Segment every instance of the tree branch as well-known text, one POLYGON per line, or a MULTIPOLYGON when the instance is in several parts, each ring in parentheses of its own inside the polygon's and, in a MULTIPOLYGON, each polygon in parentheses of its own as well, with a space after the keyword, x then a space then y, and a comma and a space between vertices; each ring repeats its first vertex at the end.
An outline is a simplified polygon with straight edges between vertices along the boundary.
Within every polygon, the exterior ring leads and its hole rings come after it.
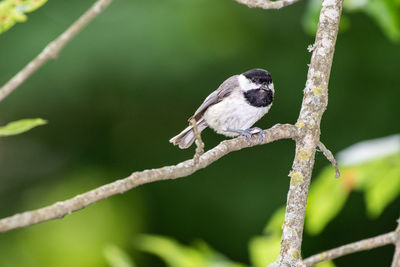
POLYGON ((330 260, 344 256, 353 253, 361 251, 369 250, 394 243, 398 235, 395 231, 389 233, 380 235, 375 237, 366 239, 348 244, 314 255, 303 260, 303 263, 307 266, 312 266, 316 264, 321 262, 330 260))
MULTIPOLYGON (((100 200, 107 198, 116 194, 120 194, 140 185, 156 181, 179 178, 187 176, 209 165, 227 154, 231 152, 240 150, 247 147, 258 145, 255 139, 252 144, 244 137, 237 138, 223 141, 218 145, 205 153, 198 158, 198 162, 196 165, 193 159, 182 162, 176 165, 132 173, 129 177, 102 186, 64 201, 39 209, 18 214, 0 220, 0 232, 5 232, 14 229, 28 226, 42 222, 63 217, 73 212, 84 208, 100 200)), ((282 125, 278 124, 271 128, 263 131, 264 139, 261 144, 265 144, 282 139, 295 139, 298 134, 297 126, 286 124, 282 125)), ((255 137, 258 141, 258 136, 254 136, 255 137)))
POLYGON ((397 220, 398 224, 398 225, 395 231, 396 235, 396 237, 394 241, 395 247, 395 251, 391 266, 392 267, 400 267, 400 219, 397 220))
POLYGON ((110 4, 113 0, 99 0, 90 8, 75 22, 63 33, 56 39, 47 45, 41 53, 37 56, 3 86, 0 90, 0 102, 3 100, 35 72, 46 62, 50 59, 55 59, 64 46, 81 30, 110 4))
POLYGON ((204 143, 202 140, 201 136, 201 132, 198 131, 197 124, 196 120, 193 118, 191 118, 189 122, 193 129, 194 134, 195 138, 195 143, 196 147, 195 154, 193 158, 194 160, 194 164, 198 164, 200 156, 204 153, 204 143))
POLYGON ((328 85, 339 24, 342 7, 342 0, 323 0, 320 15, 317 33, 307 78, 301 110, 296 124, 301 133, 301 137, 296 139, 296 154, 289 177, 291 177, 286 208, 285 219, 283 230, 280 255, 274 263, 270 265, 274 267, 281 266, 303 266, 301 259, 301 247, 306 205, 309 188, 314 162, 316 148, 319 143, 320 133, 320 123, 328 102, 328 85))
POLYGON ((281 0, 277 1, 261 0, 235 0, 239 3, 246 5, 250 8, 254 8, 271 9, 279 9, 293 4, 300 1, 301 0, 281 0))

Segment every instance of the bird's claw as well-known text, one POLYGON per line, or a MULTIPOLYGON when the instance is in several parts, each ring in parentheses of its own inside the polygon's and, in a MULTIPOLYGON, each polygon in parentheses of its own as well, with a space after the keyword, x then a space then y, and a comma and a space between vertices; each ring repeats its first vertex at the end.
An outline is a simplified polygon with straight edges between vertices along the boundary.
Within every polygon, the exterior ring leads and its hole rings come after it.
POLYGON ((255 127, 248 129, 253 135, 253 131, 258 131, 255 133, 254 134, 258 133, 259 135, 259 143, 260 145, 263 141, 264 140, 263 133, 262 129, 258 127, 255 127))
POLYGON ((264 139, 262 129, 257 127, 253 127, 245 130, 233 130, 229 129, 226 131, 230 132, 234 132, 246 137, 250 143, 251 144, 253 144, 252 139, 252 135, 258 133, 259 135, 259 144, 261 144, 262 143, 264 139), (254 133, 252 132, 257 131, 254 133))

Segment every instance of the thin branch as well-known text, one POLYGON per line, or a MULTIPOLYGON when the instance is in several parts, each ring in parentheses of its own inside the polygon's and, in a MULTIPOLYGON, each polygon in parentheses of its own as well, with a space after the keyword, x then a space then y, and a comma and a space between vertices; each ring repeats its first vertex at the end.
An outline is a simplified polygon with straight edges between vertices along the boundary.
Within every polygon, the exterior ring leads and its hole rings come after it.
POLYGON ((250 8, 254 8, 271 9, 279 9, 293 4, 300 1, 301 0, 280 0, 276 1, 262 0, 235 0, 239 3, 246 5, 250 8))
POLYGON ((64 46, 81 30, 110 4, 113 0, 99 0, 90 8, 75 22, 63 33, 56 39, 47 45, 41 53, 37 56, 3 86, 0 90, 0 102, 3 100, 18 87, 28 78, 35 72, 46 62, 50 59, 55 59, 64 46))
MULTIPOLYGON (((249 143, 246 137, 239 137, 234 139, 224 141, 212 149, 200 156, 198 164, 195 164, 193 159, 182 162, 176 165, 142 171, 133 173, 128 177, 100 187, 76 196, 72 198, 43 208, 14 215, 0 220, 0 232, 4 232, 54 219, 61 218, 73 212, 84 208, 98 201, 114 195, 123 193, 131 189, 140 185, 156 181, 179 178, 187 176, 209 165, 227 154, 231 152, 240 150, 244 148, 257 145, 257 142, 249 143)), ((263 131, 264 139, 261 144, 265 144, 282 139, 293 139, 297 137, 298 133, 297 127, 287 124, 282 125, 278 124, 271 128, 263 131)))
POLYGON ((323 0, 313 52, 308 72, 301 110, 296 125, 300 129, 301 135, 296 141, 296 153, 290 174, 291 178, 286 207, 285 220, 283 227, 280 255, 276 261, 270 265, 274 267, 281 266, 303 266, 301 259, 301 248, 305 214, 308 194, 314 163, 316 148, 320 139, 320 123, 328 102, 328 85, 338 31, 343 0, 323 0))
POLYGON ((340 177, 340 173, 337 162, 332 153, 329 149, 327 149, 325 145, 321 142, 320 143, 319 141, 318 146, 323 153, 326 158, 330 161, 335 170, 335 178, 336 178, 340 177))
POLYGON ((394 243, 398 234, 394 231, 389 233, 380 235, 375 237, 366 239, 348 244, 314 255, 303 260, 303 263, 307 266, 312 266, 318 263, 330 260, 344 256, 353 253, 368 250, 387 245, 394 243))
POLYGON ((195 138, 195 142, 196 148, 194 158, 194 163, 197 164, 199 163, 199 159, 202 154, 204 154, 204 143, 202 140, 201 135, 202 134, 198 131, 196 119, 192 118, 190 120, 190 125, 192 126, 195 138))
POLYGON ((400 267, 400 219, 397 220, 398 224, 398 225, 395 231, 396 235, 396 239, 394 241, 395 247, 395 251, 391 266, 392 267, 400 267))

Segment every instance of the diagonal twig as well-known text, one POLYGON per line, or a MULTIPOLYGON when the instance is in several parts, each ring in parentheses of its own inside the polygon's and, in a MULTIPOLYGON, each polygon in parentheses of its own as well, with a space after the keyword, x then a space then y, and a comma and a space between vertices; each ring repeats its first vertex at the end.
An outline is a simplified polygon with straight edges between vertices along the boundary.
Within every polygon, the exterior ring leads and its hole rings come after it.
POLYGON ((330 161, 335 170, 335 178, 336 178, 340 177, 340 173, 337 162, 332 153, 329 149, 327 149, 325 145, 320 141, 319 141, 317 146, 318 146, 323 153, 326 158, 330 161))
MULTIPOLYGON (((114 195, 123 193, 140 185, 146 184, 151 182, 170 179, 174 179, 187 176, 211 164, 227 154, 231 152, 240 150, 244 148, 257 145, 258 144, 250 144, 245 137, 239 137, 234 139, 224 141, 212 149, 200 156, 198 164, 195 164, 193 159, 188 160, 172 166, 167 166, 156 169, 151 169, 133 173, 129 176, 123 179, 102 186, 64 201, 58 202, 43 208, 14 215, 0 220, 0 232, 4 232, 54 219, 61 218, 73 212, 84 208, 96 202, 114 195)), ((264 139, 261 144, 265 144, 282 139, 293 139, 297 137, 298 133, 297 127, 289 124, 278 125, 263 131, 264 139)))
POLYGON ((45 63, 50 59, 55 59, 64 46, 81 30, 110 4, 113 0, 99 0, 94 4, 76 21, 64 32, 56 39, 47 45, 39 55, 37 56, 12 78, 2 87, 0 89, 0 102, 2 101, 45 63))
POLYGON ((303 260, 303 263, 307 266, 312 266, 318 263, 330 260, 344 256, 353 253, 368 250, 379 247, 387 245, 394 243, 398 234, 394 231, 389 233, 380 235, 375 237, 366 239, 348 244, 314 255, 303 260))
POLYGON ((251 8, 273 9, 279 9, 293 4, 300 1, 301 0, 280 0, 276 1, 262 0, 235 0, 239 3, 246 5, 251 8))

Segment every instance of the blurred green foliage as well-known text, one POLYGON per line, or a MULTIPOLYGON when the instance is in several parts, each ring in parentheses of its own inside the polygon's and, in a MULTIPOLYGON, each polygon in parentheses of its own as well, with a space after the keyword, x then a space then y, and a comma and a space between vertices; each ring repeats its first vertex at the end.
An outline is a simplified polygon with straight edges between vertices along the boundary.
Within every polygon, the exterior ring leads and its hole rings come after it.
MULTIPOLYGON (((277 11, 251 9, 228 0, 114 0, 110 6, 63 49, 57 60, 48 62, 0 105, 0 125, 19 118, 34 117, 47 118, 52 123, 23 134, 0 139, 0 216, 4 217, 65 199, 128 175, 133 171, 174 164, 193 157, 193 148, 181 151, 167 141, 186 126, 186 120, 207 95, 229 76, 256 67, 267 68, 272 74, 276 90, 276 97, 271 112, 256 125, 265 129, 277 123, 295 122, 299 111, 310 55, 305 48, 314 41, 312 36, 305 34, 300 21, 309 6, 307 0, 277 11)), ((180 244, 187 244, 196 239, 206 240, 215 250, 236 262, 252 263, 252 253, 248 253, 249 237, 258 236, 276 209, 285 203, 289 180, 287 176, 293 160, 294 144, 288 140, 229 154, 219 161, 187 178, 150 184, 100 202, 63 219, 0 235, 0 267, 55 266, 63 262, 71 266, 102 267, 121 261, 126 253, 139 266, 166 266, 160 259, 135 251, 139 232, 172 237, 180 244), (106 251, 110 244, 119 248, 112 261, 106 251)), ((329 106, 322 121, 321 138, 334 153, 358 141, 400 132, 398 121, 400 91, 398 70, 399 46, 387 38, 377 23, 363 12, 345 12, 351 24, 338 38, 330 81, 329 106)), ((29 16, 29 22, 18 25, 0 36, 0 82, 4 84, 93 4, 93 0, 51 0, 29 16)), ((341 211, 316 237, 305 232, 303 247, 305 256, 346 243, 393 230, 400 203, 398 196, 375 218, 366 215, 365 195, 354 189, 341 211)), ((334 261, 339 266, 389 266, 393 251, 390 246, 334 261)), ((203 136, 208 150, 224 138, 206 129, 203 136)), ((327 160, 319 153, 316 158, 315 173, 320 173, 327 160)))
MULTIPOLYGON (((110 200, 85 209, 76 214, 69 216, 62 221, 52 221, 45 224, 39 224, 28 229, 2 234, 0 245, 0 250, 3 254, 0 258, 0 266, 28 266, 32 267, 49 266, 69 267, 74 266, 78 267, 95 266, 130 267, 121 265, 124 256, 116 250, 116 245, 109 247, 111 242, 120 246, 129 247, 125 236, 131 236, 141 228, 140 212, 138 207, 121 205, 121 201, 117 199, 110 200), (101 257, 104 251, 105 257, 101 257)), ((83 169, 59 181, 39 188, 32 188, 21 196, 22 209, 27 210, 47 205, 62 198, 69 197, 95 186, 93 178, 105 173, 101 170, 89 169, 83 169)))
POLYGON ((137 245, 139 249, 156 255, 160 257, 171 267, 245 267, 245 265, 232 262, 225 257, 215 251, 205 243, 199 241, 192 247, 185 246, 170 238, 148 235, 142 235, 137 241, 137 245))
POLYGON ((107 245, 104 249, 104 253, 105 257, 107 260, 110 267, 134 267, 136 266, 130 258, 129 254, 127 253, 119 247, 115 245, 107 245))
POLYGON ((0 34, 5 31, 6 31, 17 23, 19 22, 23 22, 27 20, 27 16, 25 14, 33 11, 42 6, 48 0, 2 0, 0 3, 0 34))
MULTIPOLYGON (((360 11, 371 16, 381 28, 387 36, 387 37, 393 41, 400 41, 400 3, 396 0, 344 0, 344 12, 349 12, 360 11)), ((0 34, 8 29, 18 22, 26 21, 27 18, 25 13, 32 12, 48 1, 46 0, 2 0, 0 3, 0 34)), ((319 12, 321 8, 321 0, 308 0, 308 8, 303 19, 304 30, 310 34, 315 34, 319 18, 319 12)), ((341 23, 341 29, 345 29, 349 27, 349 20, 345 13, 341 23)))
POLYGON ((379 216, 389 204, 395 200, 400 194, 400 152, 398 154, 382 158, 356 166, 348 166, 341 169, 341 178, 337 181, 330 179, 334 173, 333 168, 326 167, 313 184, 312 190, 310 190, 307 212, 306 229, 311 234, 319 234, 332 219, 336 217, 343 207, 347 200, 350 192, 355 190, 364 192, 367 211, 369 215, 375 218, 379 216))
POLYGON ((263 267, 275 261, 279 255, 281 239, 282 231, 282 226, 284 221, 285 211, 285 207, 280 207, 271 217, 264 230, 264 235, 255 237, 252 238, 249 243, 249 250, 252 266, 257 267, 263 267))
POLYGON ((0 126, 0 137, 15 135, 28 131, 33 128, 42 125, 47 124, 47 121, 44 120, 40 118, 36 118, 34 119, 24 119, 8 123, 8 124, 4 126, 0 126))
MULTIPOLYGON (((363 12, 369 16, 379 25, 381 29, 390 40, 396 42, 400 41, 400 2, 396 0, 344 0, 343 5, 343 15, 340 26, 341 31, 349 28, 350 20, 348 14, 354 12, 363 12)), ((308 0, 308 7, 304 15, 303 20, 304 29, 310 34, 314 34, 317 28, 319 17, 319 13, 321 9, 321 0, 308 0)))

